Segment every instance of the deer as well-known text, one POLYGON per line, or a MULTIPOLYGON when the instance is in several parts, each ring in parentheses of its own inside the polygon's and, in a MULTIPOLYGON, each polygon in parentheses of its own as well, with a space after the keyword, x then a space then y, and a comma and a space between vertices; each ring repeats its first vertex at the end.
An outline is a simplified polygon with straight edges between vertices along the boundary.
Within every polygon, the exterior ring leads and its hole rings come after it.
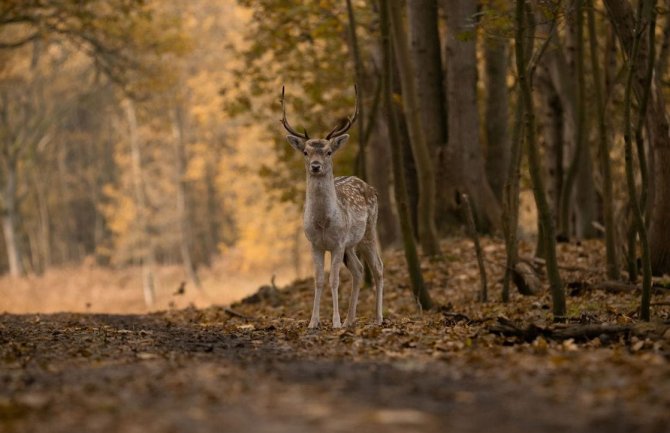
POLYGON ((318 328, 320 319, 320 301, 324 286, 324 262, 326 250, 330 253, 331 267, 329 280, 333 302, 332 325, 333 329, 342 328, 339 311, 339 270, 343 263, 352 275, 352 288, 348 311, 344 327, 355 326, 358 297, 364 273, 363 266, 356 253, 360 251, 371 272, 376 294, 376 306, 375 323, 381 325, 383 321, 382 305, 383 293, 383 263, 380 256, 376 232, 378 212, 378 197, 376 189, 356 176, 333 177, 333 155, 351 138, 347 133, 358 116, 358 103, 357 86, 354 113, 336 126, 323 138, 310 138, 305 128, 303 134, 295 130, 287 120, 284 99, 284 87, 282 87, 281 101, 282 113, 281 123, 289 134, 286 138, 289 144, 303 155, 306 174, 306 193, 303 218, 304 232, 311 246, 315 277, 315 293, 309 329, 318 328))

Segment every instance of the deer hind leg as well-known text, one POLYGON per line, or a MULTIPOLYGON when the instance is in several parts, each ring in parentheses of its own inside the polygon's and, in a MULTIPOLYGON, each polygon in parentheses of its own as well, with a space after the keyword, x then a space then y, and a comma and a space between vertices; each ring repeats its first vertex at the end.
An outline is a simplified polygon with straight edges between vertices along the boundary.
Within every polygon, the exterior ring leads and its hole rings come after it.
POLYGON ((333 301, 333 313, 332 322, 333 328, 342 328, 339 312, 339 294, 338 290, 339 286, 339 274, 340 266, 343 261, 344 249, 337 249, 332 251, 331 252, 331 260, 330 283, 333 301))
POLYGON ((324 283, 324 258, 325 252, 313 249, 312 253, 315 270, 315 295, 311 319, 308 328, 312 329, 318 327, 320 318, 320 313, 319 312, 321 295, 323 291, 324 283))
POLYGON ((363 266, 362 264, 356 255, 354 248, 348 248, 345 253, 346 259, 345 263, 352 275, 352 288, 347 317, 344 324, 345 327, 349 327, 355 325, 358 297, 363 277, 363 266))
POLYGON ((367 238, 360 245, 363 256, 371 271, 376 294, 376 312, 375 323, 381 325, 383 321, 383 313, 382 309, 383 297, 383 263, 380 257, 376 241, 374 237, 367 238))

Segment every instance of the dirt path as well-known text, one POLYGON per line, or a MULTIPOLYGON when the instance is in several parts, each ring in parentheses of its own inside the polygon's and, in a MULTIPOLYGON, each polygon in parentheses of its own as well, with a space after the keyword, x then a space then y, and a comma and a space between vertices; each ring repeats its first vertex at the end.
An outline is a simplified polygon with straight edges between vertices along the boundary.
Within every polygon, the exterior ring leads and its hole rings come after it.
MULTIPOLYGON (((501 375, 494 366, 513 358, 502 349, 497 360, 493 351, 466 357, 426 355, 418 338, 399 338, 392 350, 404 351, 402 357, 388 351, 382 354, 369 349, 389 346, 383 335, 406 331, 392 320, 380 331, 361 325, 362 333, 325 330, 309 333, 303 324, 283 319, 261 328, 225 318, 223 311, 211 308, 208 312, 186 311, 144 316, 84 315, 0 315, 0 431, 5 432, 234 432, 411 432, 418 431, 499 432, 668 432, 670 371, 667 361, 655 366, 658 380, 644 384, 646 398, 633 405, 623 392, 640 379, 638 368, 617 359, 618 370, 598 375, 598 366, 585 366, 586 374, 568 374, 560 367, 537 370, 524 365, 523 354, 501 375), (597 390, 590 399, 584 397, 589 390, 597 390), (355 346, 367 345, 364 353, 355 346)), ((593 363, 619 356, 601 348, 590 355, 593 363)))

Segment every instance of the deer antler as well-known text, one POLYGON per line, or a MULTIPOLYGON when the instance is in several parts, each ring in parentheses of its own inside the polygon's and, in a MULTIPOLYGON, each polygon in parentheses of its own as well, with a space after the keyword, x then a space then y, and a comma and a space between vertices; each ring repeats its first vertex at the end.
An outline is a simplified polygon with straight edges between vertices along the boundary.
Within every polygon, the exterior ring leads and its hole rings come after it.
POLYGON ((355 110, 352 116, 345 119, 341 124, 336 126, 326 137, 326 139, 334 138, 342 135, 348 131, 351 127, 355 121, 358 115, 359 109, 357 93, 357 85, 354 86, 355 94, 355 110))
POLYGON ((284 99, 284 94, 285 90, 283 85, 282 88, 281 100, 282 110, 282 118, 280 121, 288 132, 293 135, 303 139, 308 140, 309 138, 307 131, 304 128, 304 134, 298 132, 293 128, 290 125, 286 117, 284 99))

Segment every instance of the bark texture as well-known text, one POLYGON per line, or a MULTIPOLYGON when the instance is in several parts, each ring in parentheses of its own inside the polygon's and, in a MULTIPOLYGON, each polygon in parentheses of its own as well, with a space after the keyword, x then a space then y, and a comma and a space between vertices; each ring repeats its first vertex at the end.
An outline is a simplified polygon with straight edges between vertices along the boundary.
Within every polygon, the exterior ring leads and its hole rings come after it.
MULTIPOLYGON (((438 27, 438 13, 437 0, 415 0, 407 3, 410 43, 411 60, 415 67, 415 83, 421 120, 427 147, 435 168, 439 173, 439 168, 437 156, 443 153, 447 142, 446 110, 444 92, 444 78, 442 69, 440 41, 438 27)), ((436 192, 436 223, 439 230, 444 231, 448 223, 441 204, 445 199, 442 192, 439 188, 436 192)))
POLYGON ((398 125, 393 107, 392 87, 391 83, 393 63, 392 59, 393 53, 390 40, 389 5, 387 0, 381 0, 381 40, 383 59, 384 88, 383 92, 386 115, 389 128, 389 135, 392 151, 392 164, 394 176, 394 191, 402 232, 404 249, 413 293, 420 306, 424 309, 432 308, 432 302, 424 283, 412 228, 402 160, 403 158, 398 125))
POLYGON ((451 179, 456 183, 456 190, 465 190, 470 196, 479 230, 493 231, 500 227, 501 219, 501 206, 487 180, 484 158, 479 135, 479 118, 476 89, 477 72, 476 67, 476 33, 472 20, 477 11, 476 2, 461 0, 449 0, 444 3, 447 19, 447 63, 450 69, 447 78, 447 89, 448 106, 457 108, 449 111, 447 160, 451 179))
POLYGON ((396 55, 402 88, 403 106, 411 135, 410 139, 419 183, 418 225, 419 238, 424 254, 433 256, 441 254, 435 224, 435 179, 433 163, 429 149, 427 145, 419 109, 420 103, 417 97, 414 79, 416 69, 411 61, 409 50, 407 35, 405 31, 399 2, 388 2, 389 14, 392 32, 394 51, 396 55))
POLYGON ((486 90, 485 129, 487 149, 486 156, 486 173, 492 190, 498 200, 502 200, 503 190, 508 166, 510 159, 509 114, 509 108, 510 103, 507 85, 508 59, 508 44, 506 39, 490 38, 485 41, 484 53, 486 90))

